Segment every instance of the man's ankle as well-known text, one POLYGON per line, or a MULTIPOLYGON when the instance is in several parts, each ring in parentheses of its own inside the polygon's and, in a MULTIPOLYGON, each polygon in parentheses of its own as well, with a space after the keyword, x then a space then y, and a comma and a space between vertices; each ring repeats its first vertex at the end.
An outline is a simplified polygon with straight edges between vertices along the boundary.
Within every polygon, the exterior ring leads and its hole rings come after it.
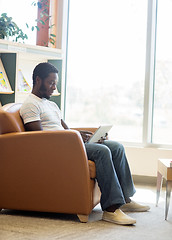
POLYGON ((129 198, 125 198, 126 203, 130 203, 131 201, 131 199, 129 198))
POLYGON ((111 206, 110 206, 105 209, 105 211, 110 212, 114 212, 122 206, 122 204, 115 204, 111 206))

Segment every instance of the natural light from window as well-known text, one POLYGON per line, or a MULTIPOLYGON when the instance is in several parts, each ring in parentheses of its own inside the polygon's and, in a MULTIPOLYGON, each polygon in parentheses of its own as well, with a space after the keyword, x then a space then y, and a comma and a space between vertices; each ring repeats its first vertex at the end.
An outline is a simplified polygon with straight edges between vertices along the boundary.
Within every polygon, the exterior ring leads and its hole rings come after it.
POLYGON ((154 111, 153 138, 153 142, 155 143, 172 144, 172 134, 170 134, 172 131, 172 30, 171 32, 172 24, 172 0, 159 0, 158 3, 157 34, 156 55, 155 88, 155 96, 154 111))
POLYGON ((66 121, 71 126, 98 126, 102 124, 115 124, 110 133, 111 136, 117 140, 133 142, 142 142, 142 136, 143 114, 144 90, 145 68, 146 44, 147 6, 147 1, 139 0, 125 0, 121 1, 113 0, 86 0, 82 1, 78 0, 70 0, 69 25, 68 60, 67 83, 66 108, 66 121))

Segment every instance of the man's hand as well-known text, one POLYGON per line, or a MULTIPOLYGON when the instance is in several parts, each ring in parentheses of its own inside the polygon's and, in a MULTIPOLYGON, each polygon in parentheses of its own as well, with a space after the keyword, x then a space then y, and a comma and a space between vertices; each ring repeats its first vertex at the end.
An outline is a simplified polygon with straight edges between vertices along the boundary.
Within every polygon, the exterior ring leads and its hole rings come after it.
POLYGON ((92 132, 88 131, 82 131, 84 130, 80 131, 81 136, 84 142, 84 143, 88 142, 88 141, 93 134, 92 132))
POLYGON ((104 142, 106 140, 108 140, 108 133, 105 133, 107 134, 103 137, 101 137, 101 139, 96 143, 100 143, 100 144, 104 142))

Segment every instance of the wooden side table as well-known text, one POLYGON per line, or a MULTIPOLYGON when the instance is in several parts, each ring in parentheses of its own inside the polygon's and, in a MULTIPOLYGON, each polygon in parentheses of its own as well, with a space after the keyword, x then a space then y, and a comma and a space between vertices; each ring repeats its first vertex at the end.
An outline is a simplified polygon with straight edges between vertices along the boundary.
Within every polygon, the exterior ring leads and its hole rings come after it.
POLYGON ((172 167, 170 167, 170 163, 172 160, 172 159, 159 159, 158 162, 157 180, 157 191, 156 202, 156 206, 158 206, 158 203, 161 189, 163 180, 164 177, 166 180, 166 195, 165 212, 165 220, 167 220, 167 218, 169 207, 170 199, 172 184, 172 167))

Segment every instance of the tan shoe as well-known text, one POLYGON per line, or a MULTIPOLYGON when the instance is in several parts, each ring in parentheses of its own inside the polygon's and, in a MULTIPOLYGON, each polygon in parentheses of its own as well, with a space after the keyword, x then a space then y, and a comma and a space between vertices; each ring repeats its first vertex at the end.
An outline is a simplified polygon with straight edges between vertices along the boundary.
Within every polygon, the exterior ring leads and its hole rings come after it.
POLYGON ((110 222, 121 225, 132 225, 136 223, 136 220, 128 216, 119 209, 117 209, 114 213, 110 212, 104 211, 103 215, 102 220, 110 222))
POLYGON ((149 210, 150 208, 149 206, 145 206, 137 203, 131 200, 131 202, 129 203, 127 203, 120 207, 121 210, 125 212, 144 212, 149 210))

